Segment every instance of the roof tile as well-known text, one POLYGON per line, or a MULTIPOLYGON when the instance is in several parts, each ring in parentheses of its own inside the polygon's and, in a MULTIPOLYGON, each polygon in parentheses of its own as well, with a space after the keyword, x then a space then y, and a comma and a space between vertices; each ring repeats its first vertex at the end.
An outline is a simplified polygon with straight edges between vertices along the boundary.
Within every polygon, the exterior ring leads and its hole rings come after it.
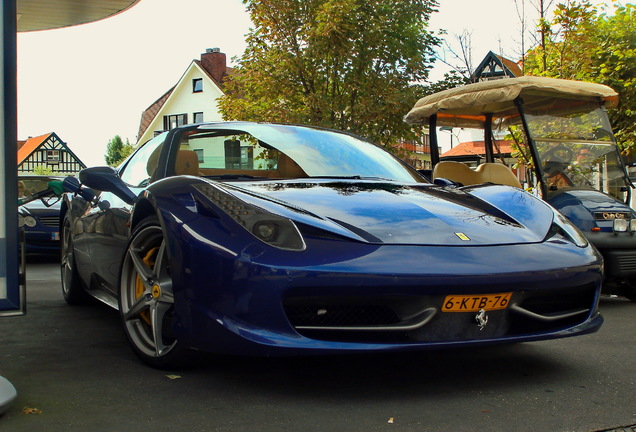
MULTIPOLYGON (((485 146, 484 141, 470 141, 461 143, 442 154, 441 157, 461 156, 472 155, 485 155, 485 146)), ((510 140, 496 140, 496 146, 502 154, 509 154, 513 152, 512 141, 510 140)))
POLYGON ((18 166, 26 159, 41 145, 53 134, 52 132, 36 137, 31 137, 24 141, 23 140, 23 145, 19 146, 17 156, 17 160, 18 166))

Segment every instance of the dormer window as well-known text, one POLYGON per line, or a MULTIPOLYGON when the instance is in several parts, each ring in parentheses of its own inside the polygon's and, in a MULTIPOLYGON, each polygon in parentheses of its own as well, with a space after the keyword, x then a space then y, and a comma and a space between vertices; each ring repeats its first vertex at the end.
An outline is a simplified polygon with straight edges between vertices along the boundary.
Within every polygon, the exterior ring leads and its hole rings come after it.
POLYGON ((193 93, 202 92, 203 90, 203 82, 202 78, 196 78, 192 80, 192 89, 193 93))

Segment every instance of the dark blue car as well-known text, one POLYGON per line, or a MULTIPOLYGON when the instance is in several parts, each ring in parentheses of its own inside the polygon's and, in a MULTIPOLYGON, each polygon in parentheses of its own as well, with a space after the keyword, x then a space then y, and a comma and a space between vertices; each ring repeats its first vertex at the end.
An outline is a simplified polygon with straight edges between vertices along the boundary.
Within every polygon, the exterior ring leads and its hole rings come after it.
POLYGON ((488 184, 460 189, 431 183, 410 167, 375 145, 349 134, 311 127, 241 122, 182 126, 162 134, 143 145, 118 168, 100 167, 86 169, 80 173, 84 196, 67 194, 62 205, 62 292, 69 303, 82 303, 89 294, 117 309, 134 352, 151 367, 168 368, 184 363, 198 351, 235 354, 277 355, 372 351, 398 351, 559 338, 596 331, 603 322, 597 308, 602 276, 600 256, 575 227, 550 206, 516 187, 488 184))
MULTIPOLYGON (((61 202, 59 197, 53 196, 35 200, 18 207, 20 225, 24 232, 26 253, 32 254, 59 254, 60 248, 60 219, 59 215, 61 202)), ((52 181, 62 181, 63 177, 34 175, 30 176, 18 176, 18 196, 22 197, 48 189, 48 183, 52 181)))

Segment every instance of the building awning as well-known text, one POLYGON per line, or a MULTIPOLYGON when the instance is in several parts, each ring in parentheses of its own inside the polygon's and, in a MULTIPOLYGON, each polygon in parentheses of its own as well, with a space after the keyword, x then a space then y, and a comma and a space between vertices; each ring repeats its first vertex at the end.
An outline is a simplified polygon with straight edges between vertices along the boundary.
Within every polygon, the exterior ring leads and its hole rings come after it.
POLYGON ((58 28, 87 23, 103 19, 125 11, 136 4, 141 0, 23 0, 16 0, 17 20, 17 32, 25 32, 58 28))

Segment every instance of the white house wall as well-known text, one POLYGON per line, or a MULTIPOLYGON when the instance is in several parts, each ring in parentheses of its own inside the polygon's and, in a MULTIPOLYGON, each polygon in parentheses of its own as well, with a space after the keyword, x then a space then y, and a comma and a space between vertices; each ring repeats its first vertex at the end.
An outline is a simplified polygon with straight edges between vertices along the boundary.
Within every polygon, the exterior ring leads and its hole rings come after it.
POLYGON ((221 121, 222 117, 218 109, 217 99, 223 95, 223 93, 209 76, 193 61, 190 66, 179 82, 175 87, 172 93, 167 100, 142 136, 138 138, 138 144, 143 143, 154 137, 155 131, 164 131, 163 118, 167 115, 187 114, 187 118, 188 124, 194 123, 194 112, 203 112, 203 121, 221 121), (192 90, 192 81, 199 78, 203 79, 203 91, 195 93, 192 90))

